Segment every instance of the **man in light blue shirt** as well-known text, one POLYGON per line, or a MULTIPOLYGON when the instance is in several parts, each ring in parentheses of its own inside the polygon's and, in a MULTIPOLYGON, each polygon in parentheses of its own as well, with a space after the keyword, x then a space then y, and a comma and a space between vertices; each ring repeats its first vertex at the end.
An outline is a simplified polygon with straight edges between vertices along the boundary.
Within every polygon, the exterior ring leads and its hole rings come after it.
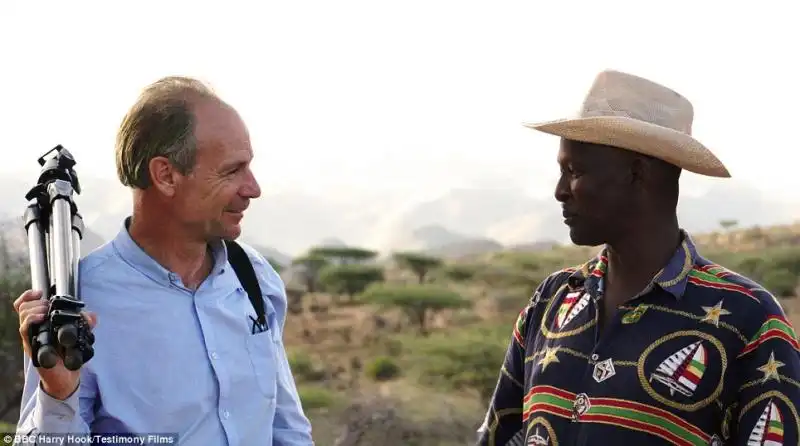
MULTIPOLYGON (((169 77, 150 85, 125 117, 117 137, 117 171, 122 182, 134 191, 133 215, 124 221, 115 239, 80 260, 80 289, 95 336, 95 356, 80 370, 72 373, 60 363, 50 370, 32 367, 28 339, 23 335, 26 379, 17 434, 92 433, 177 434, 181 445, 280 446, 313 446, 310 423, 304 414, 281 338, 286 320, 287 301, 283 281, 267 261, 250 247, 241 244, 252 264, 264 299, 267 323, 261 326, 252 322, 257 317, 246 291, 228 261, 227 241, 237 238, 241 231, 239 224, 250 201, 261 194, 249 166, 253 156, 247 130, 235 110, 193 79, 169 77)), ((41 320, 47 308, 36 292, 28 291, 14 302, 24 334, 29 324, 41 320)))

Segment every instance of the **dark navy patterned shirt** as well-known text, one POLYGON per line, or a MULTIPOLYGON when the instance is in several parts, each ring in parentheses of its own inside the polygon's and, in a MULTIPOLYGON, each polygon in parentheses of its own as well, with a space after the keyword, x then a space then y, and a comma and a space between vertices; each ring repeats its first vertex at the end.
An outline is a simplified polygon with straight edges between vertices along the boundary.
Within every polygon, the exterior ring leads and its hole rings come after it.
POLYGON ((795 333, 778 301, 757 283, 700 257, 689 236, 684 233, 684 242, 646 290, 620 307, 613 319, 598 337, 598 307, 602 298, 602 281, 608 264, 604 252, 583 266, 556 272, 540 284, 526 308, 519 315, 484 424, 479 431, 479 445, 551 445, 729 445, 800 446, 800 347, 795 333))

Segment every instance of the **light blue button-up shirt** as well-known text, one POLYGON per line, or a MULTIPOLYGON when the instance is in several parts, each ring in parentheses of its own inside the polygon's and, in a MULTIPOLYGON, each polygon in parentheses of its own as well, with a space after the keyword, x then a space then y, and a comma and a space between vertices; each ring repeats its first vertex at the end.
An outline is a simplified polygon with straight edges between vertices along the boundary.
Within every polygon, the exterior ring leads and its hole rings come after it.
POLYGON ((303 412, 284 348, 282 337, 286 316, 287 302, 284 285, 279 275, 261 255, 248 246, 242 244, 252 261, 266 302, 269 330, 252 335, 250 315, 255 319, 255 311, 229 263, 224 245, 213 246, 215 263, 212 273, 195 292, 184 287, 179 277, 162 267, 144 252, 129 236, 126 223, 116 238, 83 258, 80 264, 80 297, 85 301, 87 310, 97 313, 95 356, 82 368, 80 389, 65 401, 55 400, 41 390, 37 373, 26 356, 25 366, 26 378, 17 433, 98 433, 177 434, 181 445, 278 446, 313 446, 310 423, 303 412))

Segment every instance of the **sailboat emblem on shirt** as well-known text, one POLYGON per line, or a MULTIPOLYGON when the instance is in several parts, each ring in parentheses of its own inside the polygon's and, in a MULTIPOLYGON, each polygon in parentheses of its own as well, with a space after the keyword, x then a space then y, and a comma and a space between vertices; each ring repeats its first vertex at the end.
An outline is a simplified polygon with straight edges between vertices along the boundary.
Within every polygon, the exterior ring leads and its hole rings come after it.
POLYGON ((533 434, 528 439, 526 445, 529 446, 550 446, 549 438, 545 435, 543 437, 540 433, 539 427, 537 426, 533 434))
POLYGON ((556 328, 560 329, 568 324, 583 310, 588 306, 591 297, 590 297, 589 293, 582 293, 582 291, 575 291, 567 294, 563 301, 559 307, 556 319, 556 328))
POLYGON ((654 379, 668 387, 670 391, 670 395, 674 395, 677 392, 687 397, 691 397, 702 379, 706 369, 708 358, 706 350, 701 341, 696 341, 673 354, 661 363, 649 379, 651 383, 654 379))
MULTIPOLYGON (((558 446, 559 443, 551 424, 544 418, 539 416, 531 420, 526 430, 527 434, 527 439, 524 444, 527 446, 558 446)), ((522 442, 517 439, 511 441, 509 444, 513 443, 522 446, 522 442)))
POLYGON ((747 446, 782 446, 784 442, 783 416, 774 401, 770 399, 764 410, 755 425, 748 439, 747 446))

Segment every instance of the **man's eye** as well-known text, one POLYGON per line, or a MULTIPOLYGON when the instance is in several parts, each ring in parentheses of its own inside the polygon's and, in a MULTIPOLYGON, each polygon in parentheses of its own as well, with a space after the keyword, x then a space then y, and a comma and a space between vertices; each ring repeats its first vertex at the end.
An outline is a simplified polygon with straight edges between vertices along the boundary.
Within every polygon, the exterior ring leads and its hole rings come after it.
POLYGON ((575 176, 579 176, 580 172, 578 170, 571 166, 567 166, 561 170, 562 175, 567 175, 575 177, 575 176))

